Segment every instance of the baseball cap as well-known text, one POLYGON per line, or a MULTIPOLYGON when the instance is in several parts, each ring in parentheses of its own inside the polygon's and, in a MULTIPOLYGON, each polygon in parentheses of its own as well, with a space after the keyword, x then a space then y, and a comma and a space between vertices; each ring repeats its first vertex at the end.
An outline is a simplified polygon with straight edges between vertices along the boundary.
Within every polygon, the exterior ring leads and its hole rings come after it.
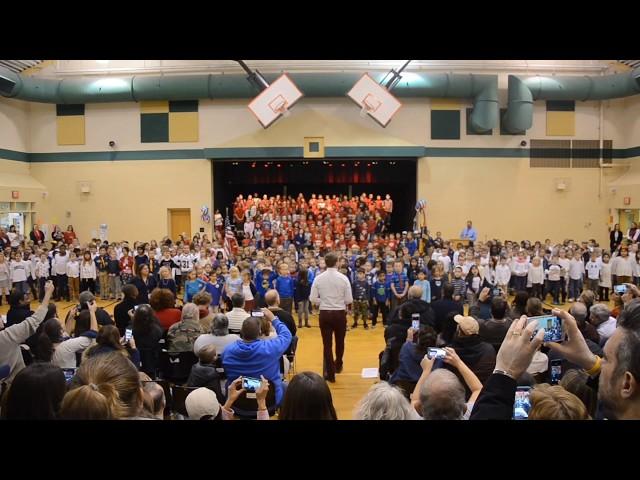
POLYGON ((479 333, 479 325, 476 319, 470 316, 456 315, 453 320, 459 325, 461 331, 466 335, 473 335, 479 333))
POLYGON ((220 405, 214 392, 206 388, 202 387, 191 392, 185 399, 185 407, 189 418, 195 420, 200 420, 203 416, 210 415, 214 417, 217 416, 220 410, 220 405))

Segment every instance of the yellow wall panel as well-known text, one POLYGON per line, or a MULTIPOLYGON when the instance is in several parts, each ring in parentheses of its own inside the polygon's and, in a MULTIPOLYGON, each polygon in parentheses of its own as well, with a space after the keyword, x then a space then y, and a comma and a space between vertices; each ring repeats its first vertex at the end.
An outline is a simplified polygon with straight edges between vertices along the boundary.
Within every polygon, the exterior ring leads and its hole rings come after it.
POLYGON ((141 113, 169 113, 169 101, 144 101, 140 103, 141 113))
POLYGON ((575 136, 575 111, 547 111, 547 115, 546 134, 549 136, 575 136))
POLYGON ((199 121, 198 112, 169 112, 169 142, 199 142, 199 121))
POLYGON ((460 101, 456 99, 444 98, 433 98, 430 102, 432 110, 459 110, 462 105, 460 101))
POLYGON ((77 116, 61 116, 57 117, 57 141, 58 145, 85 145, 85 117, 80 115, 77 116))

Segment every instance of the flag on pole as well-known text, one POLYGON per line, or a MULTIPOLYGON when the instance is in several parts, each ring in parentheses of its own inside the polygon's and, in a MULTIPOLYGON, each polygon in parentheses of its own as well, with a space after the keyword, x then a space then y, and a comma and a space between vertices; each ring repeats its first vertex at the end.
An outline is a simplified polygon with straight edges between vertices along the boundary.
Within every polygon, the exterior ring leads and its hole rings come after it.
POLYGON ((225 219, 225 230, 224 247, 224 251, 228 259, 231 255, 232 251, 232 246, 235 242, 235 236, 233 232, 230 220, 228 214, 228 210, 225 219))

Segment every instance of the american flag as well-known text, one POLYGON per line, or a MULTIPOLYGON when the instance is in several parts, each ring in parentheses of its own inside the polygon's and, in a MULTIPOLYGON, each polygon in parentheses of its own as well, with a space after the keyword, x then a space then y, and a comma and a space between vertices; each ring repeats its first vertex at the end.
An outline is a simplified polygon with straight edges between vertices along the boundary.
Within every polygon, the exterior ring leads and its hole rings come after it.
POLYGON ((231 255, 232 251, 230 239, 234 239, 235 241, 235 236, 233 232, 230 220, 227 212, 225 219, 225 227, 224 250, 228 259, 231 255))

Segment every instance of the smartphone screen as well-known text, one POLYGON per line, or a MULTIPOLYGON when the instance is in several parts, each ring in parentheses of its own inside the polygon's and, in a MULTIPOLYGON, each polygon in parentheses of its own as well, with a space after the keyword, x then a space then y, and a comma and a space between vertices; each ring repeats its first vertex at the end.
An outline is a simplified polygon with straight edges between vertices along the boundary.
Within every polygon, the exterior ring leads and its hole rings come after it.
POLYGON ((616 294, 621 295, 625 294, 627 291, 627 285, 621 284, 622 285, 618 285, 614 286, 614 290, 616 294))
POLYGON ((527 323, 528 325, 532 322, 537 322, 538 327, 533 334, 535 336, 540 328, 544 329, 545 333, 543 342, 562 342, 563 338, 562 322, 560 317, 552 315, 543 315, 545 316, 529 317, 527 323))
POLYGON ((260 387, 261 381, 262 380, 250 377, 244 377, 243 380, 242 385, 244 389, 248 392, 254 392, 260 387))
POLYGON ((62 368, 65 377, 66 383, 69 384, 74 376, 76 372, 76 368, 64 368, 63 370, 62 368))
POLYGON ((418 320, 412 320, 412 329, 417 330, 421 329, 420 328, 420 321, 418 320))
POLYGON ((261 311, 253 311, 251 315, 254 317, 264 317, 264 313, 261 311))
POLYGON ((530 393, 531 387, 517 387, 515 395, 513 417, 514 420, 523 420, 527 419, 531 407, 530 400, 530 393))
POLYGON ((495 296, 500 296, 501 294, 501 292, 499 288, 494 288, 493 291, 492 295, 495 296))
POLYGON ((128 328, 125 331, 125 341, 129 342, 132 337, 132 329, 128 328))
POLYGON ((430 359, 444 359, 446 356, 446 352, 444 349, 438 348, 429 348, 427 352, 427 357, 430 359))
POLYGON ((141 306, 139 305, 135 305, 134 307, 134 311, 135 311, 141 306))
POLYGON ((551 376, 551 384, 557 384, 560 380, 562 373, 562 360, 558 359, 556 360, 552 360, 551 363, 550 378, 551 376))

